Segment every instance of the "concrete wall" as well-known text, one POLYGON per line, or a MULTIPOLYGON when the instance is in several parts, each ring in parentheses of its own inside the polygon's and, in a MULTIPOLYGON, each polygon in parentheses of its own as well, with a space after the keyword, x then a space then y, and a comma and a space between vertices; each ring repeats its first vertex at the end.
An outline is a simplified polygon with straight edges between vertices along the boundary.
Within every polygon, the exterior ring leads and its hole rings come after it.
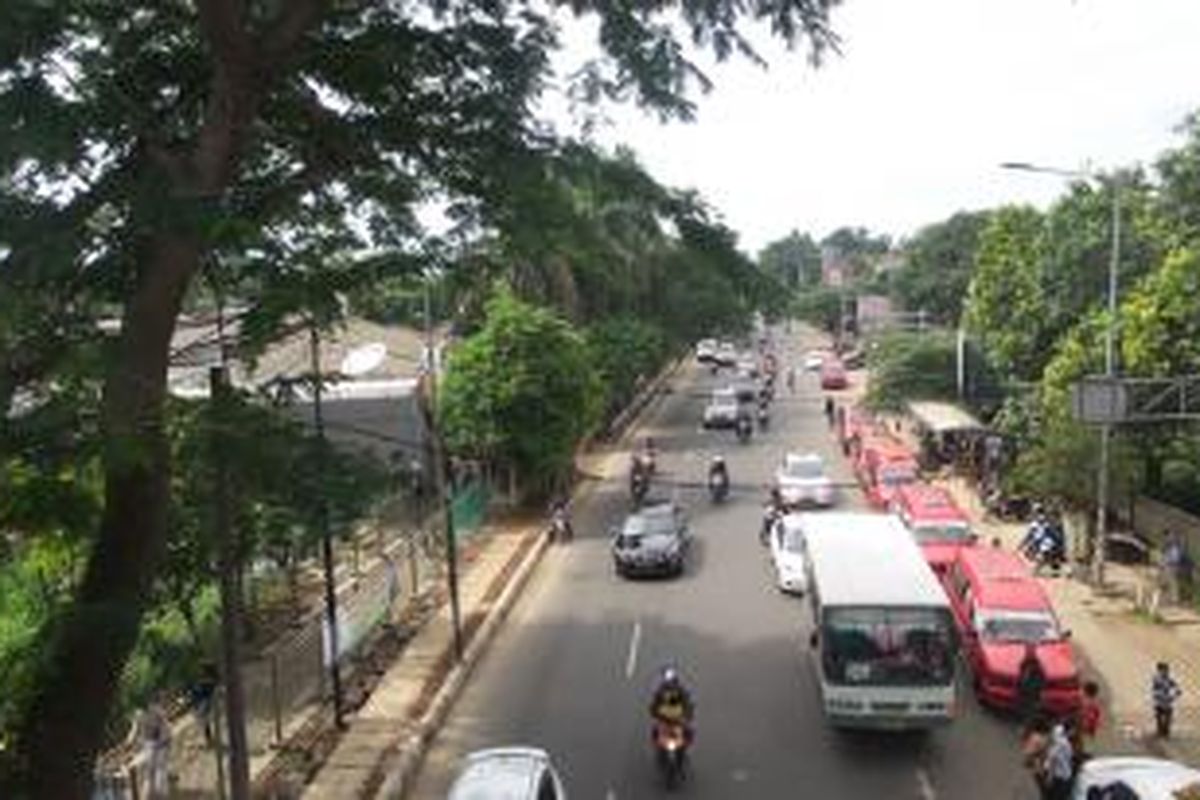
POLYGON ((1189 550, 1195 557, 1200 554, 1200 517, 1194 516, 1175 507, 1147 498, 1140 498, 1135 502, 1133 523, 1136 530, 1147 537, 1157 545, 1162 543, 1164 530, 1179 531, 1185 538, 1189 550))

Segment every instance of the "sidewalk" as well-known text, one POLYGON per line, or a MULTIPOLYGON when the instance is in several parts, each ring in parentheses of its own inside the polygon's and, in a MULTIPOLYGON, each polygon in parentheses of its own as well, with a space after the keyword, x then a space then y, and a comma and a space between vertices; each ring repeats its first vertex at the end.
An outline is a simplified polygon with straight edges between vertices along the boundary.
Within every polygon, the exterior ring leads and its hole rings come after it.
MULTIPOLYGON (((1109 563, 1106 567, 1106 585, 1101 591, 1069 575, 1040 578, 1064 627, 1071 631, 1072 640, 1084 657, 1090 673, 1100 683, 1108 712, 1098 749, 1106 753, 1128 753, 1140 750, 1192 764, 1200 764, 1200 614, 1192 607, 1162 606, 1154 618, 1144 610, 1147 588, 1153 585, 1153 568, 1109 563), (1167 661, 1184 694, 1176 708, 1171 740, 1162 741, 1153 736, 1154 722, 1149 700, 1151 675, 1157 661, 1167 661)), ((1004 548, 1015 550, 1028 527, 1023 523, 1005 523, 988 516, 975 489, 960 475, 937 477, 930 482, 947 489, 972 520, 982 544, 998 539, 1004 548)), ((914 447, 907 424, 898 435, 914 447)))
MULTIPOLYGON (((304 798, 356 798, 373 796, 382 783, 389 756, 394 755, 406 739, 419 733, 421 721, 429 711, 436 694, 454 665, 453 634, 448 603, 407 643, 403 655, 384 675, 365 704, 352 717, 348 727, 314 779, 303 791, 304 798)), ((544 524, 531 522, 523 526, 494 532, 460 580, 461 616, 464 647, 474 644, 482 626, 516 571, 535 562, 545 548, 544 524)))

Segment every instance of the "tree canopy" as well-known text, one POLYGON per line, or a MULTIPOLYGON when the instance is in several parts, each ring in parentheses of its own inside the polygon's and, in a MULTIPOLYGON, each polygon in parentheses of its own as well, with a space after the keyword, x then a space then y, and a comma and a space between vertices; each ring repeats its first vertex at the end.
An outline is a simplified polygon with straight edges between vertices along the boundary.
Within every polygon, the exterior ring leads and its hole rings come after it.
POLYGON ((44 632, 48 643, 0 791, 7 796, 85 798, 123 668, 135 644, 168 541, 171 452, 165 431, 166 373, 175 321, 202 271, 249 302, 246 329, 266 338, 293 312, 328 319, 340 295, 383 274, 425 268, 447 251, 423 232, 415 210, 430 199, 443 199, 463 230, 494 231, 513 209, 514 181, 558 146, 534 112, 548 84, 557 23, 576 17, 598 21, 599 53, 570 82, 580 101, 629 100, 663 116, 688 118, 694 111, 693 91, 709 84, 676 34, 723 59, 738 53, 755 58, 744 29, 755 22, 818 56, 835 41, 828 19, 833 0, 776 3, 684 0, 669 4, 556 3, 541 9, 491 0, 406 4, 321 0, 51 3, 15 0, 4 3, 0 48, 0 407, 5 413, 30 385, 61 387, 93 348, 100 320, 120 320, 98 357, 102 504, 70 608, 44 632))

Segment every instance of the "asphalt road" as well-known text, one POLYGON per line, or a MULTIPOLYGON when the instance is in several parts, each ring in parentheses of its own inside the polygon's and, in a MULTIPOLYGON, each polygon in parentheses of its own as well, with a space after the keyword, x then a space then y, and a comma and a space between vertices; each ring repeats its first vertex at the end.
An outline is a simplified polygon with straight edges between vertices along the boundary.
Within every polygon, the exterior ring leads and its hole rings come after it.
MULTIPOLYGON (((839 732, 827 725, 819 708, 817 684, 806 651, 810 623, 805 601, 778 593, 757 534, 766 485, 780 456, 786 449, 821 452, 837 481, 852 478, 825 420, 816 376, 802 375, 792 396, 781 380, 768 432, 741 446, 730 432, 705 432, 698 428, 705 395, 719 379, 690 366, 673 383, 673 391, 649 416, 640 433, 656 436, 661 470, 650 495, 676 497, 689 508, 694 542, 687 573, 679 579, 628 581, 615 576, 608 549, 608 531, 628 510, 626 457, 612 463, 614 477, 600 484, 574 511, 577 540, 549 552, 433 744, 411 797, 426 800, 444 798, 463 754, 485 747, 530 743, 550 751, 573 798, 608 800, 664 796, 651 756, 646 705, 658 669, 665 663, 677 664, 697 698, 697 734, 689 782, 675 794, 692 798, 847 798, 1008 800, 1036 796, 1018 760, 1015 724, 976 707, 966 691, 961 694, 966 709, 952 725, 926 734, 866 734, 839 732), (730 502, 714 508, 703 486, 708 457, 719 451, 726 455, 735 487, 730 502)), ((783 364, 796 363, 807 343, 798 336, 780 343, 783 364)), ((838 502, 841 508, 863 508, 858 490, 844 489, 838 502)))

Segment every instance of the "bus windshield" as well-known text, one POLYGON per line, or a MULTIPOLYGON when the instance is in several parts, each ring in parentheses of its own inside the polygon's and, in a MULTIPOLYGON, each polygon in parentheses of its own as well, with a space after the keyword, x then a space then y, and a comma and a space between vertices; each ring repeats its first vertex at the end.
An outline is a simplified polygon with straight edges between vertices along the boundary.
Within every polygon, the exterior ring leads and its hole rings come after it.
POLYGON ((954 678, 952 628, 948 613, 940 609, 852 608, 827 608, 824 613, 822 659, 825 676, 829 682, 843 685, 926 686, 951 684, 954 678))
POLYGON ((946 524, 919 524, 913 530, 914 536, 920 544, 968 544, 973 542, 975 537, 968 525, 948 523, 946 524))

